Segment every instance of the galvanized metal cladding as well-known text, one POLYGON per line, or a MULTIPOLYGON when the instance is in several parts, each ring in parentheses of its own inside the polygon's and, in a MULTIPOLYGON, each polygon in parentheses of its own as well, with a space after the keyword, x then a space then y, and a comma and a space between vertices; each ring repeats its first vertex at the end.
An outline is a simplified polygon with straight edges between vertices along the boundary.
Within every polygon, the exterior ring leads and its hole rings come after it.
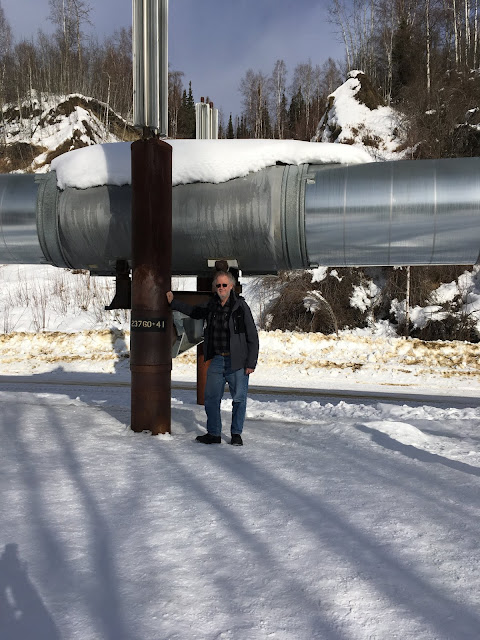
POLYGON ((195 104, 196 128, 196 139, 218 139, 218 109, 214 108, 213 102, 208 103, 204 101, 204 97, 202 97, 201 102, 195 104))
POLYGON ((141 127, 147 127, 158 133, 162 138, 168 134, 168 0, 133 0, 132 40, 133 58, 133 86, 134 125, 141 127))
POLYGON ((330 266, 473 264, 478 261, 480 246, 480 158, 388 162, 350 166, 309 167, 305 196, 305 220, 306 248, 309 262, 330 266))
MULTIPOLYGON (((275 273, 280 270, 309 268, 313 265, 340 266, 458 264, 472 265, 478 261, 480 246, 480 158, 388 162, 357 165, 325 165, 275 166, 221 184, 199 183, 174 186, 173 191, 173 244, 172 273, 179 275, 200 275, 208 273, 208 259, 235 258, 244 275, 275 273)), ((43 175, 0 175, 0 263, 48 263, 62 267, 89 269, 93 272, 114 275, 117 261, 131 261, 131 188, 106 185, 82 190, 69 188, 62 191, 57 188, 55 172, 43 175)))
POLYGON ((9 175, 0 175, 0 263, 11 264, 26 264, 30 263, 37 264, 45 261, 45 257, 39 242, 37 231, 37 201, 38 185, 32 175, 9 175))

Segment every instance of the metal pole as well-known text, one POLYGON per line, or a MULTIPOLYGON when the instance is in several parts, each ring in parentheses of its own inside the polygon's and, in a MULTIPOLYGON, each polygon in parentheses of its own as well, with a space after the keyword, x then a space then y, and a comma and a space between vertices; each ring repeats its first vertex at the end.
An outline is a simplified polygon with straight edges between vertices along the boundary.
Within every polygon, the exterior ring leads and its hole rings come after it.
POLYGON ((204 405, 205 391, 207 374, 210 362, 205 362, 204 357, 203 343, 197 345, 197 388, 196 386, 197 394, 197 405, 204 405))
POLYGON ((143 128, 144 139, 133 143, 131 147, 132 187, 132 253, 131 336, 130 364, 131 372, 131 428, 135 431, 151 431, 153 435, 171 432, 171 379, 172 357, 172 316, 165 295, 171 288, 172 234, 172 147, 155 136, 165 137, 168 132, 168 0, 132 0, 133 22, 134 123, 143 128))
POLYGON ((134 125, 141 127, 147 127, 161 137, 166 137, 168 133, 168 0, 133 0, 132 4, 133 18, 133 48, 134 108, 134 125))
POLYGON ((405 328, 405 337, 408 337, 409 333, 410 311, 410 288, 411 282, 410 278, 411 274, 410 270, 410 266, 407 266, 406 269, 407 276, 406 291, 406 305, 405 328))
POLYGON ((130 366, 131 372, 131 427, 135 432, 150 431, 155 435, 171 432, 172 315, 165 297, 171 286, 172 226, 172 147, 156 138, 135 141, 131 146, 132 156, 132 293, 130 366))
MULTIPOLYGON (((204 356, 203 343, 200 343, 197 347, 197 366, 196 371, 197 393, 197 405, 204 405, 204 399, 207 374, 210 362, 205 362, 204 356)), ((210 293, 212 285, 212 277, 199 276, 197 279, 197 291, 210 293)))
POLYGON ((146 122, 145 93, 145 70, 144 47, 145 34, 144 33, 144 20, 143 15, 144 11, 143 0, 132 0, 132 47, 133 69, 133 106, 134 124, 137 126, 144 126, 146 122))

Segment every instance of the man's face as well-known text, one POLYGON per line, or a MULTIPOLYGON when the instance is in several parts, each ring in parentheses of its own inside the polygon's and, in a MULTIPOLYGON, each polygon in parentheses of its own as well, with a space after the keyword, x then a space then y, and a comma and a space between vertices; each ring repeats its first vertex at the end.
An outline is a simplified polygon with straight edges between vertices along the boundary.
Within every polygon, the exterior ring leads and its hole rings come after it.
POLYGON ((221 301, 225 301, 229 298, 231 290, 232 290, 233 286, 227 276, 219 276, 216 280, 215 284, 216 286, 216 291, 221 301))

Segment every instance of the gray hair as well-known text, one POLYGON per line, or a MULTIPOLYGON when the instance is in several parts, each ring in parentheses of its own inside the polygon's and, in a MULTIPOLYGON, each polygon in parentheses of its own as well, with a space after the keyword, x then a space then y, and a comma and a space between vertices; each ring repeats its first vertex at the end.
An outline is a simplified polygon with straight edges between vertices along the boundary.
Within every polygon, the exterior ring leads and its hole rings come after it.
POLYGON ((236 284, 236 282, 235 278, 232 273, 224 271, 217 271, 213 279, 212 286, 213 291, 215 291, 218 277, 223 276, 227 277, 227 278, 234 287, 236 284))

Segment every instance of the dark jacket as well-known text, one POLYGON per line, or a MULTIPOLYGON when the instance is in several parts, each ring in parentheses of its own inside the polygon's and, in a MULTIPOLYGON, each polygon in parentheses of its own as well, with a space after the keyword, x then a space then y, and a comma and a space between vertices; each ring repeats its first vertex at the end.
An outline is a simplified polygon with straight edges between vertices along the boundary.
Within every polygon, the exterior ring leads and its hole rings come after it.
MULTIPOLYGON (((250 308, 242 296, 238 296, 231 290, 230 299, 231 311, 229 319, 230 345, 231 368, 235 370, 243 368, 256 369, 259 347, 258 334, 250 308)), ((215 293, 210 300, 198 305, 192 306, 174 298, 171 304, 171 308, 181 312, 195 319, 204 319, 204 355, 206 362, 214 357, 212 335, 214 323, 213 321, 219 299, 215 293)))

